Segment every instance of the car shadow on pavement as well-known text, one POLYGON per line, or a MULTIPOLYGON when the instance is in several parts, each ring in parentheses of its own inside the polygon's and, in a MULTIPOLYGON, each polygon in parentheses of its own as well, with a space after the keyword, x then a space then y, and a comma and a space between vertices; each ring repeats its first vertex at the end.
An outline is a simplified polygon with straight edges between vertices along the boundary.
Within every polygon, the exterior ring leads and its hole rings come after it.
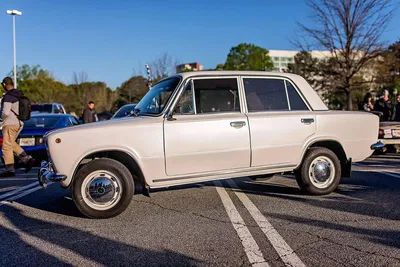
POLYGON ((299 188, 286 185, 272 183, 268 182, 264 183, 249 181, 244 181, 238 184, 242 191, 249 195, 259 195, 271 197, 284 200, 289 200, 299 202, 303 204, 326 209, 385 219, 392 220, 400 220, 400 210, 398 206, 400 202, 400 179, 387 176, 383 179, 368 180, 368 176, 365 180, 344 178, 335 192, 328 195, 318 196, 307 195, 301 192, 299 188))
POLYGON ((0 213, 3 222, 0 226, 0 236, 2 240, 0 244, 0 250, 2 254, 0 258, 0 266, 68 266, 80 264, 77 260, 82 259, 90 261, 91 265, 116 266, 190 266, 199 265, 199 261, 179 253, 168 250, 156 251, 138 247, 100 236, 90 232, 81 230, 57 223, 51 222, 36 218, 28 217, 16 207, 8 206, 0 213), (62 255, 64 249, 78 258, 71 264, 72 259, 65 260, 66 255, 62 255))
MULTIPOLYGON (((345 232, 361 236, 365 239, 372 242, 396 248, 400 248, 400 230, 384 230, 368 229, 368 224, 365 224, 369 221, 358 220, 351 220, 347 221, 345 220, 341 220, 341 223, 336 223, 323 220, 313 219, 297 216, 288 215, 286 214, 268 213, 268 217, 275 219, 283 220, 287 222, 306 225, 316 227, 322 229, 328 229, 336 231, 345 232), (353 224, 356 223, 361 223, 364 227, 360 227, 348 225, 343 225, 347 223, 353 224)), ((306 232, 310 235, 321 239, 325 239, 317 233, 319 231, 314 231, 312 232, 306 232)), ((303 230, 297 230, 301 232, 303 230)), ((400 256, 398 259, 400 260, 400 256)))

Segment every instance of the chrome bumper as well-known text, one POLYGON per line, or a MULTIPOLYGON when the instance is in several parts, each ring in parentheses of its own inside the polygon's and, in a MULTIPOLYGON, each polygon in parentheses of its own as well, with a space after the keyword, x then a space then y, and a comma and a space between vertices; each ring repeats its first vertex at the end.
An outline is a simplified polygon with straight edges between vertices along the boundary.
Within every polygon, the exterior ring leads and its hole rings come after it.
POLYGON ((41 166, 38 172, 38 180, 41 186, 45 188, 49 182, 59 182, 64 181, 67 177, 66 175, 60 174, 56 174, 54 171, 52 166, 50 162, 42 161, 41 164, 41 166))
POLYGON ((385 144, 380 141, 379 141, 376 143, 371 145, 371 150, 380 150, 384 148, 385 146, 385 144))

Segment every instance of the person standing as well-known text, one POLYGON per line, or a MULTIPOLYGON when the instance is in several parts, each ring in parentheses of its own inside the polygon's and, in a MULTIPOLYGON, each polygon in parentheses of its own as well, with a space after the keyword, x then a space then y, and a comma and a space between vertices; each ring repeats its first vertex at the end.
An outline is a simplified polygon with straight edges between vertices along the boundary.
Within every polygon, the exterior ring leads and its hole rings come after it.
POLYGON ((397 104, 396 105, 396 112, 395 119, 393 120, 397 121, 400 121, 400 94, 397 94, 396 99, 397 104))
POLYGON ((365 96, 363 102, 360 103, 359 110, 363 110, 369 112, 373 110, 374 110, 374 105, 372 103, 372 97, 371 93, 368 92, 365 96))
POLYGON ((95 106, 93 101, 90 101, 87 106, 83 112, 83 122, 84 124, 89 123, 96 122, 97 120, 97 116, 96 112, 94 108, 95 106))
POLYGON ((376 111, 382 112, 383 113, 382 118, 381 116, 382 121, 390 121, 394 120, 396 112, 396 108, 394 104, 390 101, 389 97, 389 93, 387 90, 383 90, 381 97, 375 104, 374 109, 376 111))
POLYGON ((1 101, 1 108, 2 130, 3 139, 2 150, 3 155, 2 160, 5 166, 5 171, 0 174, 0 177, 10 177, 15 176, 14 161, 14 153, 26 167, 26 172, 29 172, 32 168, 35 162, 35 160, 30 156, 17 144, 16 140, 23 127, 23 123, 20 119, 20 111, 21 115, 25 111, 20 110, 20 99, 24 95, 14 87, 14 81, 9 77, 5 77, 2 82, 2 87, 6 92, 1 101))

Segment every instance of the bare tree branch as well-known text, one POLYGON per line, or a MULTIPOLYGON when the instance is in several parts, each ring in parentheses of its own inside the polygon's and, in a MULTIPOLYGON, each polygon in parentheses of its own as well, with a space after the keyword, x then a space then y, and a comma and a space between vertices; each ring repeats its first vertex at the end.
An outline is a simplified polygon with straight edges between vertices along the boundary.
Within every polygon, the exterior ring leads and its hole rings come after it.
MULTIPOLYGON (((385 42, 380 41, 383 34, 399 6, 399 1, 387 0, 307 0, 307 4, 310 8, 312 12, 313 23, 310 27, 298 22, 301 32, 315 41, 314 47, 321 47, 332 52, 332 58, 331 65, 339 69, 335 70, 337 82, 347 95, 347 108, 351 110, 351 105, 352 79, 357 76, 368 63, 374 60, 381 55, 384 51, 385 42)), ((298 39, 295 43, 301 48, 303 41, 298 39)))

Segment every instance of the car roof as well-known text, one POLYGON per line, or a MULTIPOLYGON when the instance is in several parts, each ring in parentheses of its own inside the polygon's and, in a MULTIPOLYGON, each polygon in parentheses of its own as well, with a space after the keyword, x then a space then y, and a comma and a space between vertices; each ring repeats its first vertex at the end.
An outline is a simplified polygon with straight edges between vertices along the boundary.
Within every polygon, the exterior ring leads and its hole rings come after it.
POLYGON ((310 105, 312 109, 320 111, 325 110, 329 110, 328 108, 317 93, 305 79, 301 76, 296 74, 283 72, 263 71, 248 71, 228 70, 216 71, 210 70, 212 71, 195 71, 180 73, 175 74, 165 78, 161 81, 174 77, 179 77, 183 79, 200 77, 205 76, 218 78, 216 77, 233 76, 255 76, 273 78, 285 78, 292 81, 299 88, 301 92, 304 96, 306 100, 310 105))
POLYGON ((32 105, 64 105, 60 103, 50 102, 52 103, 48 102, 40 102, 38 103, 32 103, 32 105))
POLYGON ((68 114, 64 114, 50 113, 31 113, 31 117, 70 117, 73 115, 68 114))

